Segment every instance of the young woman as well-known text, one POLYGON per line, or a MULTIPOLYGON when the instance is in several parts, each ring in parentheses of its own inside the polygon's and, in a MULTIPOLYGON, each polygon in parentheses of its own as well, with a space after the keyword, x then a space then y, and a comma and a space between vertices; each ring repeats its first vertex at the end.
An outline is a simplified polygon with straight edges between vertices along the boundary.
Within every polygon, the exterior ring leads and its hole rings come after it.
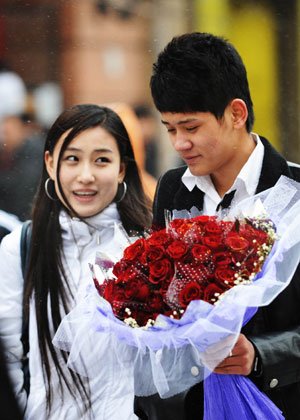
POLYGON ((62 319, 76 304, 76 299, 92 280, 88 264, 94 262, 96 251, 111 253, 115 250, 114 234, 116 224, 121 224, 128 233, 141 232, 151 224, 150 204, 144 194, 127 132, 119 117, 109 108, 92 105, 78 105, 68 109, 61 114, 50 129, 45 144, 44 167, 32 214, 32 232, 30 257, 25 282, 24 300, 20 254, 20 227, 14 231, 3 240, 0 252, 0 281, 1 285, 0 302, 0 331, 6 350, 10 374, 21 406, 25 409, 25 418, 30 419, 78 420, 92 418, 109 420, 118 419, 133 419, 133 386, 129 372, 120 375, 108 348, 106 360, 98 360, 104 365, 101 375, 88 381, 66 367, 67 355, 53 346, 52 339, 62 319), (30 388, 28 399, 23 388, 24 378, 21 361, 23 354, 21 336, 23 309, 29 320, 29 354, 30 388))

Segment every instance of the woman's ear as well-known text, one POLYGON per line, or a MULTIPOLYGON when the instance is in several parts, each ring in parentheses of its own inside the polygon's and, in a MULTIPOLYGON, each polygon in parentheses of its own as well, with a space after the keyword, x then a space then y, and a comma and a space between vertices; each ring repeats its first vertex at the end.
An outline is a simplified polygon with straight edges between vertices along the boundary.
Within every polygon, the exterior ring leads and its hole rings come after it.
POLYGON ((45 153, 44 158, 45 164, 49 177, 53 180, 55 179, 55 175, 54 162, 53 157, 48 150, 45 153))
POLYGON ((239 129, 245 126, 248 116, 248 112, 247 107, 245 102, 241 99, 235 98, 237 99, 232 100, 230 104, 229 104, 231 108, 231 112, 232 118, 233 128, 238 129, 239 129))
POLYGON ((126 173, 126 164, 123 162, 121 162, 120 165, 120 169, 118 179, 119 184, 121 184, 123 181, 125 177, 126 173))

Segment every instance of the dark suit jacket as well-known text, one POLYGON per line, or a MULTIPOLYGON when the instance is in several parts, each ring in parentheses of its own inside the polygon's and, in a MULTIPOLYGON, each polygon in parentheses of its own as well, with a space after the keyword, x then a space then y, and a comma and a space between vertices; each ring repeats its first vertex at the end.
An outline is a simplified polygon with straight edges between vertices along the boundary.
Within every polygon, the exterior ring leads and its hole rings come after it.
MULTIPOLYGON (((268 306, 260 308, 255 315, 242 331, 253 343, 260 357, 262 364, 262 375, 259 377, 249 376, 255 382, 259 389, 266 393, 283 412, 286 420, 300 420, 300 270, 299 266, 289 286, 268 306)), ((190 209, 195 206, 202 211, 204 193, 196 187, 190 192, 180 180, 186 169, 185 166, 167 171, 159 180, 154 203, 154 222, 159 225, 164 226, 164 209, 173 210, 190 209)), ((300 167, 288 163, 271 145, 266 139, 261 137, 265 150, 262 168, 256 193, 272 188, 282 174, 300 182, 300 167)), ((163 418, 164 420, 180 420, 194 418, 201 418, 202 404, 198 401, 203 399, 201 384, 188 393, 178 397, 178 409, 173 412, 172 416, 163 418), (185 414, 178 414, 183 403, 185 407, 185 414)), ((147 404, 151 405, 151 396, 148 401, 145 397, 141 401, 147 412, 147 404)), ((162 418, 154 413, 144 419, 154 420, 162 418)), ((142 411, 138 398, 135 405, 142 411)), ((157 400, 154 405, 159 409, 159 404, 157 400)))

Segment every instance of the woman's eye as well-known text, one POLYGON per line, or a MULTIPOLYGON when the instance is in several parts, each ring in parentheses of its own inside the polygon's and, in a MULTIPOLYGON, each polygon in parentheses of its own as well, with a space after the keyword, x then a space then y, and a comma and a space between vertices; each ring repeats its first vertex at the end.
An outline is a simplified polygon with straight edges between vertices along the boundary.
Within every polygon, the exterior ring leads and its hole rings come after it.
POLYGON ((109 162, 109 159, 106 157, 100 157, 96 159, 96 162, 104 163, 109 162))
POLYGON ((77 157, 73 155, 68 155, 70 156, 66 156, 65 160, 73 162, 78 161, 78 158, 77 157))
POLYGON ((175 129, 173 128, 168 128, 167 131, 169 133, 175 132, 175 129))
POLYGON ((198 127, 196 126, 192 127, 187 127, 187 131, 192 131, 196 129, 198 127))

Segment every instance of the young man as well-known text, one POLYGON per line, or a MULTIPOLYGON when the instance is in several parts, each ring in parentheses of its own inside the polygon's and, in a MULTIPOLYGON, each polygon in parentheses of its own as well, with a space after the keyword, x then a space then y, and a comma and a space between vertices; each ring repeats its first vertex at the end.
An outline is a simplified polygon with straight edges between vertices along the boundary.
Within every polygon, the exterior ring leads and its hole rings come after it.
MULTIPOLYGON (((246 71, 240 56, 232 45, 223 39, 206 33, 191 33, 174 38, 158 57, 153 69, 151 88, 154 102, 162 117, 162 122, 168 131, 173 146, 187 166, 170 170, 161 177, 157 188, 154 205, 154 223, 164 226, 164 209, 190 209, 195 206, 206 214, 214 214, 220 205, 224 207, 233 206, 243 199, 274 186, 282 174, 300 182, 300 167, 289 163, 276 151, 266 139, 251 132, 254 120, 253 106, 249 90, 246 71)), ((221 374, 235 374, 249 376, 261 391, 265 392, 282 411, 287 420, 300 419, 300 269, 298 268, 292 282, 269 306, 261 308, 243 329, 231 354, 216 367, 215 372, 221 374)), ((200 419, 203 415, 203 389, 201 383, 189 391, 167 400, 161 400, 157 395, 146 398, 136 398, 135 405, 137 414, 143 419, 200 419)))

